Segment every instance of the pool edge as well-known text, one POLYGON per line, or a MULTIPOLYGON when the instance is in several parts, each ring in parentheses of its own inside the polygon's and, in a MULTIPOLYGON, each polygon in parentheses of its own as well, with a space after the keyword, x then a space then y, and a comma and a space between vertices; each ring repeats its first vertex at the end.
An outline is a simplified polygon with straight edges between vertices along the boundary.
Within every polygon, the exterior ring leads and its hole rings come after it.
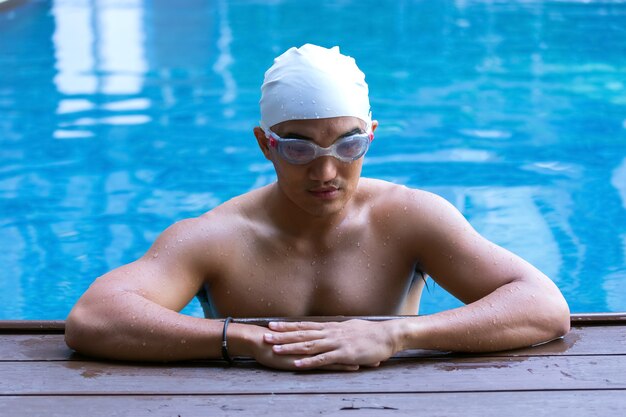
MULTIPOLYGON (((64 333, 65 327, 65 320, 0 320, 0 334, 43 333, 55 333, 59 334, 64 333)), ((577 313, 570 316, 571 325, 577 327, 599 325, 626 325, 626 312, 619 312, 617 313, 577 313)), ((264 326, 271 321, 278 321, 282 320, 287 321, 301 320, 326 321, 341 321, 355 318, 376 321, 403 318, 408 316, 360 316, 356 317, 338 316, 333 317, 284 317, 262 318, 239 318, 234 321, 242 323, 254 324, 264 326)))

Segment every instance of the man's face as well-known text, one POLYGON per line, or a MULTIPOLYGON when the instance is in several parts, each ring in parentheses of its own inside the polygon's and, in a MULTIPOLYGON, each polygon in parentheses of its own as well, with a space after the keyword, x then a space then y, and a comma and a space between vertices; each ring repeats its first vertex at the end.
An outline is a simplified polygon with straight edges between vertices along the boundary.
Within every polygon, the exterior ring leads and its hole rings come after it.
MULTIPOLYGON (((268 141, 261 129, 256 129, 255 134, 267 158, 272 161, 276 171, 280 191, 294 204, 306 212, 314 216, 325 216, 339 212, 349 202, 357 187, 363 162, 363 158, 349 163, 343 162, 332 156, 322 156, 306 164, 300 165, 292 164, 283 159, 276 149, 267 145, 268 141)), ((354 117, 336 117, 334 118, 286 121, 273 126, 271 130, 282 138, 291 138, 309 140, 322 147, 328 147, 341 138, 357 133, 365 133, 366 126, 364 122, 354 117)), ((375 130, 375 122, 371 128, 375 130)))

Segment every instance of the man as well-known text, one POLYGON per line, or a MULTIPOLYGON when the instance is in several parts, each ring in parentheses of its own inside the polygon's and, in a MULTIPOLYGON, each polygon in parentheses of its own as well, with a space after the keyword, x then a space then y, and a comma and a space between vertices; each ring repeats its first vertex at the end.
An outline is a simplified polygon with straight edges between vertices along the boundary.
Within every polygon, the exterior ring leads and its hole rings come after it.
POLYGON ((66 324, 67 345, 87 355, 126 360, 175 360, 245 356, 272 368, 354 370, 362 366, 375 366, 400 350, 415 348, 461 351, 493 351, 531 345, 562 336, 569 330, 569 308, 556 286, 538 270, 515 255, 481 237, 454 207, 436 195, 373 179, 359 178, 364 157, 379 123, 371 119, 367 83, 353 59, 340 54, 338 48, 327 49, 308 44, 283 53, 266 73, 260 102, 262 122, 253 130, 260 149, 276 170, 277 182, 233 199, 199 217, 178 222, 166 230, 142 258, 98 278, 71 311, 66 324), (267 328, 221 320, 189 317, 178 313, 200 290, 204 290, 208 317, 416 315, 423 282, 415 271, 425 274, 468 305, 436 314, 376 322, 353 320, 342 322, 274 322, 267 328))

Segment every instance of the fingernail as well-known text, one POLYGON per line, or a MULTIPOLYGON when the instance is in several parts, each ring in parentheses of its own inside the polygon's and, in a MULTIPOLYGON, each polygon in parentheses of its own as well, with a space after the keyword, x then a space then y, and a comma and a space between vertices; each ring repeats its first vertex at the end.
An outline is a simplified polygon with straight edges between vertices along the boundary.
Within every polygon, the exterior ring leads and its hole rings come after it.
POLYGON ((268 341, 272 341, 273 339, 273 335, 270 333, 265 333, 264 336, 265 340, 268 341))
POLYGON ((276 350, 277 352, 282 350, 282 346, 280 345, 274 345, 273 347, 275 352, 276 350))
POLYGON ((302 361, 300 360, 295 360, 294 363, 295 366, 298 367, 302 366, 302 361))

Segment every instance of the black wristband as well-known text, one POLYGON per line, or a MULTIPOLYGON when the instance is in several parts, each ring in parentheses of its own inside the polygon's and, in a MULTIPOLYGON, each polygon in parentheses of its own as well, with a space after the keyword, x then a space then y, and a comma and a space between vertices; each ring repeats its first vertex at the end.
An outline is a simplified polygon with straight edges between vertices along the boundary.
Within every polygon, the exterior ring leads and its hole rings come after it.
POLYGON ((222 336, 222 340, 221 349, 222 358, 230 365, 232 365, 233 361, 228 352, 227 333, 228 324, 229 324, 232 319, 232 317, 227 317, 224 321, 222 336))

